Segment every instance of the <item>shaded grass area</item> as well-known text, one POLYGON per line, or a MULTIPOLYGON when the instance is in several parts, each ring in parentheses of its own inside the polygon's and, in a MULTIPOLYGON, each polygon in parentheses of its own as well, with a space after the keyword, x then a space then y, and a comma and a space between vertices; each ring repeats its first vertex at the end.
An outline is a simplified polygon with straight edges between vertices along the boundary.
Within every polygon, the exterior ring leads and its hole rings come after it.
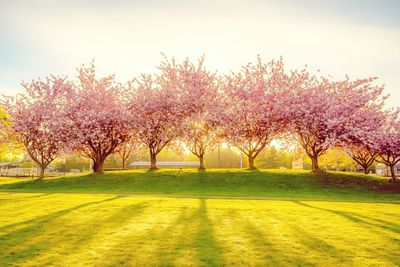
POLYGON ((171 195, 194 196, 227 196, 260 197, 298 198, 311 199, 341 199, 348 200, 352 199, 395 200, 399 200, 400 184, 389 184, 387 178, 359 174, 341 173, 328 173, 315 175, 307 171, 279 170, 264 170, 252 171, 225 169, 218 169, 199 172, 190 169, 180 170, 169 170, 150 172, 141 170, 108 172, 102 175, 94 175, 94 174, 47 179, 41 180, 29 180, 0 178, 0 191, 36 192, 85 193, 110 193, 171 195))
POLYGON ((64 266, 202 266, 352 266, 394 266, 400 264, 400 205, 391 203, 353 203, 347 202, 246 200, 194 198, 170 198, 143 196, 125 196, 109 194, 0 193, 0 262, 5 265, 64 266))

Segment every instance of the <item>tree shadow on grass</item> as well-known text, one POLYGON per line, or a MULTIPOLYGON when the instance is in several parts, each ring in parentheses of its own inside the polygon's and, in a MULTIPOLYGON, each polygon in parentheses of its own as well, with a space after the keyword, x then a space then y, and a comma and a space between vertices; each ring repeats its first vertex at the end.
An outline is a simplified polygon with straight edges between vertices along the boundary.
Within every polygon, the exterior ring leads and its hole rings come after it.
POLYGON ((333 214, 338 215, 352 222, 363 224, 368 227, 371 226, 380 228, 384 230, 390 231, 394 233, 400 233, 400 225, 390 222, 383 220, 370 217, 352 212, 343 211, 317 207, 300 201, 292 201, 295 203, 299 205, 314 209, 325 211, 333 214))
POLYGON ((175 263, 170 261, 176 259, 179 255, 179 253, 187 250, 195 252, 197 256, 197 265, 218 266, 223 265, 223 261, 221 257, 221 248, 215 239, 213 227, 212 223, 207 214, 207 208, 206 199, 201 198, 199 208, 190 214, 189 214, 183 209, 177 219, 172 223, 160 234, 156 235, 157 239, 163 243, 171 239, 176 244, 167 250, 160 245, 155 253, 160 260, 160 265, 174 265, 175 263), (192 237, 187 235, 190 234, 192 228, 196 228, 195 232, 192 237))
POLYGON ((305 251, 315 253, 320 257, 325 259, 329 257, 329 258, 334 260, 336 265, 343 266, 353 265, 351 258, 346 256, 349 252, 343 249, 339 249, 333 245, 329 244, 328 242, 323 239, 318 237, 320 235, 317 233, 311 233, 305 230, 304 227, 300 226, 295 223, 290 223, 289 221, 291 231, 291 235, 297 239, 303 246, 307 248, 305 251))
MULTIPOLYGON (((104 218, 94 218, 87 224, 77 226, 72 233, 72 235, 70 239, 63 237, 61 232, 56 236, 61 236, 61 238, 52 240, 46 246, 50 248, 60 246, 63 252, 67 256, 71 256, 75 255, 77 257, 92 245, 91 241, 95 240, 98 245, 102 246, 106 240, 111 240, 114 238, 114 234, 122 230, 127 223, 144 212, 149 205, 148 202, 141 202, 123 207, 116 212, 104 218), (102 236, 96 240, 97 234, 102 236), (68 242, 63 242, 64 239, 68 242)), ((59 259, 53 257, 48 259, 46 265, 54 263, 59 259)))
POLYGON ((221 248, 216 241, 214 236, 214 232, 212 223, 208 216, 207 211, 206 199, 200 199, 200 206, 196 214, 195 214, 199 221, 199 225, 198 232, 196 238, 192 244, 192 246, 196 249, 199 261, 199 264, 206 264, 209 266, 217 266, 223 264, 220 256, 221 252, 221 248))
POLYGON ((86 226, 78 230, 81 234, 79 238, 72 242, 71 247, 72 252, 76 252, 81 245, 85 246, 88 242, 94 238, 96 233, 100 232, 105 229, 112 229, 116 230, 123 226, 127 222, 140 214, 149 206, 148 202, 141 202, 137 203, 123 207, 116 212, 104 218, 94 218, 96 221, 91 224, 86 226))
POLYGON ((3 247, 0 251, 0 255, 4 253, 9 252, 3 259, 4 261, 11 260, 14 258, 20 258, 29 257, 33 252, 37 253, 49 245, 47 244, 40 244, 36 247, 30 247, 21 251, 16 252, 13 250, 18 250, 18 246, 23 244, 33 237, 42 234, 48 226, 53 227, 58 227, 52 224, 55 220, 76 210, 92 205, 108 202, 120 198, 120 196, 116 196, 99 201, 88 202, 49 214, 21 222, 4 226, 0 228, 0 232, 4 232, 4 234, 0 234, 0 248, 3 247))
MULTIPOLYGON (((42 216, 36 217, 32 219, 12 224, 1 227, 0 226, 0 231, 7 231, 11 228, 26 224, 27 225, 39 223, 43 223, 47 221, 50 221, 69 213, 75 210, 86 207, 87 206, 98 204, 110 201, 120 198, 122 197, 120 196, 117 196, 109 198, 100 201, 96 201, 90 202, 85 203, 65 209, 49 214, 42 216)), ((30 228, 28 225, 26 228, 30 228)), ((19 230, 24 230, 25 228, 21 229, 19 230)))
MULTIPOLYGON (((169 259, 176 259, 180 251, 185 250, 193 250, 197 256, 197 261, 196 265, 218 266, 223 265, 223 261, 221 257, 221 248, 215 239, 213 225, 208 215, 206 199, 202 198, 201 197, 198 209, 189 215, 183 209, 177 219, 166 228, 163 232, 155 236, 162 241, 172 240, 178 229, 181 228, 179 235, 177 235, 172 252, 171 250, 165 251, 161 246, 156 253, 161 265, 168 265, 169 259), (197 227, 197 232, 193 238, 188 237, 189 229, 193 227, 197 227)), ((174 265, 174 262, 169 264, 174 265)))
MULTIPOLYGON (((220 256, 221 249, 214 237, 212 222, 208 217, 207 212, 206 199, 200 199, 199 209, 189 213, 186 208, 182 208, 178 216, 160 232, 156 225, 140 237, 136 236, 127 237, 114 247, 120 247, 126 243, 134 244, 140 242, 146 246, 154 247, 153 257, 157 259, 157 265, 166 266, 177 265, 176 261, 185 254, 185 251, 190 253, 192 252, 196 255, 197 261, 188 263, 189 265, 212 266, 219 266, 224 264, 220 256), (195 234, 192 236, 194 230, 195 234)), ((127 264, 133 258, 139 259, 140 251, 135 251, 135 249, 140 250, 140 247, 136 247, 120 257, 115 258, 111 265, 116 265, 127 264)))
MULTIPOLYGON (((176 227, 182 222, 186 219, 187 215, 184 209, 183 209, 175 222, 170 224, 163 232, 161 235, 159 232, 159 228, 156 221, 152 222, 155 226, 145 232, 146 233, 141 235, 134 231, 129 231, 122 238, 116 239, 116 242, 104 252, 99 260, 100 262, 97 264, 102 264, 105 259, 110 266, 122 266, 130 265, 132 259, 140 260, 146 254, 140 251, 143 250, 143 245, 147 245, 154 242, 154 240, 158 241, 162 241, 169 240, 166 233, 170 234, 176 231, 176 227)), ((165 255, 167 255, 169 251, 160 250, 158 255, 153 256, 159 260, 163 260, 163 266, 169 266, 168 261, 165 260, 165 255)), ((146 219, 140 222, 142 224, 148 220, 146 219)), ((148 215, 152 218, 152 213, 148 215)))
POLYGON ((366 191, 373 192, 377 192, 396 193, 400 192, 400 184, 391 183, 386 180, 384 181, 372 176, 360 174, 359 175, 355 175, 343 173, 322 172, 315 175, 316 178, 318 178, 318 184, 323 187, 328 188, 336 188, 342 191, 351 191, 355 189, 358 190, 361 188, 366 191))
MULTIPOLYGON (((283 266, 287 265, 300 266, 312 266, 312 263, 302 258, 293 256, 282 250, 278 248, 274 241, 267 238, 273 234, 268 232, 268 226, 262 229, 256 225, 246 218, 242 217, 240 226, 242 230, 246 237, 254 247, 257 251, 263 257, 263 261, 262 265, 267 266, 283 266)), ((230 217, 240 218, 242 216, 240 214, 233 210, 229 214, 230 217)))

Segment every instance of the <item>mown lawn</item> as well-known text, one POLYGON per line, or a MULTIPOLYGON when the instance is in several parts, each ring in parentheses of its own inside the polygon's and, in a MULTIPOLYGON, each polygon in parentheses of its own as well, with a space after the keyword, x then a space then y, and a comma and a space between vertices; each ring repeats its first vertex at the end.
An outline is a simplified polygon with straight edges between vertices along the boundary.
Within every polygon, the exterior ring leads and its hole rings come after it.
POLYGON ((2 265, 45 266, 53 265, 66 266, 106 266, 129 265, 138 266, 159 265, 194 266, 198 265, 275 266, 350 266, 394 266, 400 264, 400 205, 391 203, 382 203, 303 201, 250 200, 132 196, 106 194, 16 193, 0 193, 0 261, 2 265))
POLYGON ((388 178, 377 177, 360 174, 338 173, 329 173, 321 175, 314 175, 308 171, 276 170, 266 170, 252 171, 225 169, 215 169, 200 173, 195 170, 185 169, 187 170, 162 170, 155 172, 148 172, 144 170, 109 172, 103 175, 82 175, 49 179, 38 181, 30 179, 16 179, 0 178, 0 191, 34 192, 87 193, 112 193, 191 196, 229 196, 315 199, 356 200, 391 200, 400 201, 400 184, 393 185, 387 182, 388 178))
POLYGON ((192 170, 165 170, 153 173, 143 171, 113 172, 102 175, 89 175, 47 179, 41 181, 0 178, 0 266, 150 266, 343 266, 400 266, 400 201, 398 185, 389 185, 386 178, 338 173, 314 175, 304 171, 279 171, 275 170, 254 172, 234 170, 213 170, 202 174, 192 170))

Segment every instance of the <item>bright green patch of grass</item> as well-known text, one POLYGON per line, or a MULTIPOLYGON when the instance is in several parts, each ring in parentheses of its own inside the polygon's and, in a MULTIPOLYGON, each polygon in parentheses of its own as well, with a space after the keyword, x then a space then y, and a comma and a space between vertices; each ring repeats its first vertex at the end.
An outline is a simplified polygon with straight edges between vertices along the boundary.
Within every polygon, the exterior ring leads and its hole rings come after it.
POLYGON ((23 178, 6 177, 0 177, 0 185, 7 184, 15 183, 19 182, 24 181, 27 179, 25 178, 21 179, 23 178))
POLYGON ((400 205, 391 203, 371 203, 308 201, 246 200, 195 198, 169 198, 161 197, 88 194, 36 193, 0 193, 0 263, 4 265, 29 266, 47 266, 51 265, 66 266, 155 266, 215 266, 219 265, 234 266, 393 266, 400 264, 400 205))
POLYGON ((363 199, 396 201, 400 200, 400 184, 391 185, 387 182, 387 178, 359 174, 339 173, 330 173, 315 175, 307 171, 277 170, 266 170, 252 171, 225 169, 208 170, 204 172, 199 172, 187 169, 188 170, 162 170, 154 172, 148 172, 143 170, 108 172, 103 175, 84 175, 37 180, 19 180, 12 183, 0 184, 0 191, 36 192, 103 193, 148 194, 186 196, 224 196, 257 197, 277 197, 281 198, 362 200, 363 199))

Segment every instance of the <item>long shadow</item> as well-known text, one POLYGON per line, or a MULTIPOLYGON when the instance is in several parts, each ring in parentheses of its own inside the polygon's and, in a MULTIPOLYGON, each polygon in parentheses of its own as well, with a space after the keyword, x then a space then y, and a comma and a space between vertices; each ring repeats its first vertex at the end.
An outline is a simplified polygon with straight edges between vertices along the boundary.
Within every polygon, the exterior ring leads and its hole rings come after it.
MULTIPOLYGON (((194 251, 197 256, 197 261, 189 264, 204 266, 219 266, 224 264, 220 256, 221 248, 215 240, 214 236, 212 223, 207 214, 206 199, 200 199, 200 205, 198 209, 188 214, 187 209, 182 209, 177 217, 164 229, 160 232, 156 226, 148 231, 139 239, 151 243, 156 240, 156 244, 152 245, 156 247, 154 256, 157 260, 159 265, 166 266, 171 266, 176 264, 174 261, 180 256, 180 252, 188 249, 194 251), (197 227, 197 233, 192 239, 190 230, 197 227)), ((130 253, 116 259, 112 264, 124 264, 136 255, 130 253)), ((135 243, 138 238, 139 237, 135 237, 135 243)))
POLYGON ((1 232, 10 230, 13 232, 0 235, 0 240, 11 240, 15 241, 16 239, 21 240, 25 239, 29 237, 29 235, 41 232, 45 225, 53 221, 58 218, 78 209, 80 209, 92 205, 94 205, 114 200, 119 198, 122 196, 116 196, 114 197, 108 198, 104 200, 85 203, 65 209, 49 214, 42 216, 37 217, 32 219, 0 227, 1 232), (27 225, 19 230, 15 231, 11 229, 23 225, 27 225))
POLYGON ((195 188, 206 188, 210 186, 210 184, 214 184, 212 185, 217 186, 221 184, 222 183, 224 183, 223 180, 214 180, 212 181, 214 182, 210 183, 210 179, 211 179, 214 177, 205 171, 198 171, 197 173, 197 177, 192 181, 195 188))
MULTIPOLYGON (((243 230, 243 232, 253 245, 259 252, 263 257, 263 261, 262 265, 269 266, 283 266, 287 265, 300 266, 313 266, 314 264, 304 259, 298 257, 294 257, 277 248, 273 242, 267 238, 268 234, 264 232, 268 230, 268 227, 263 228, 263 231, 247 219, 242 217, 240 226, 243 230)), ((240 214, 233 210, 228 215, 232 217, 239 218, 242 216, 240 214)))
POLYGON ((206 264, 210 266, 217 266, 222 265, 221 253, 221 249, 219 245, 216 241, 214 236, 214 232, 212 223, 208 216, 206 201, 205 199, 200 199, 200 206, 198 210, 196 215, 199 221, 199 226, 197 235, 192 245, 197 251, 198 258, 199 260, 199 264, 206 264))
POLYGON ((191 248, 191 246, 185 239, 187 238, 190 231, 189 226, 192 224, 196 223, 197 216, 197 212, 190 213, 189 215, 185 207, 180 212, 176 219, 172 222, 159 234, 154 228, 149 232, 146 235, 145 239, 147 240, 151 238, 158 240, 157 247, 155 254, 159 262, 166 266, 170 265, 174 265, 173 260, 179 257, 179 251, 186 249, 191 248), (167 241, 171 242, 175 242, 175 239, 177 239, 176 244, 172 250, 170 247, 166 248, 161 244, 167 241), (182 228, 178 235, 179 228, 182 228))
POLYGON ((382 220, 362 215, 357 214, 352 212, 348 212, 344 211, 334 210, 323 208, 313 206, 300 201, 292 201, 295 203, 306 207, 324 211, 341 216, 341 217, 345 218, 350 221, 363 224, 367 226, 372 226, 376 227, 393 232, 394 233, 400 233, 400 225, 382 220), (370 222, 366 220, 374 221, 376 222, 370 222))
MULTIPOLYGON (((18 246, 23 244, 33 237, 44 232, 48 227, 52 226, 52 222, 58 218, 76 210, 92 205, 94 205, 112 201, 122 197, 118 196, 114 197, 105 199, 100 201, 96 201, 85 203, 62 210, 43 216, 42 216, 29 220, 23 222, 5 226, 0 230, 8 231, 8 230, 25 224, 26 226, 15 231, 10 232, 0 236, 0 240, 4 246, 4 250, 10 250, 10 254, 5 254, 3 260, 15 263, 16 259, 23 260, 31 258, 52 247, 56 246, 60 236, 62 238, 65 233, 54 233, 54 239, 49 239, 44 243, 35 243, 23 249, 18 249, 18 246)), ((89 234, 95 234, 95 228, 92 227, 93 232, 89 234)), ((54 228, 50 229, 54 231, 54 228)), ((81 233, 85 235, 85 232, 81 233)))
POLYGON ((221 257, 221 248, 215 239, 212 223, 208 216, 207 212, 206 199, 201 198, 199 208, 195 211, 188 215, 186 211, 182 210, 180 214, 176 220, 160 234, 156 237, 161 240, 168 240, 173 237, 176 233, 177 228, 182 227, 181 231, 177 238, 174 251, 167 251, 167 256, 165 250, 164 252, 160 246, 156 255, 162 260, 168 258, 170 253, 176 253, 183 249, 192 249, 196 251, 198 261, 197 265, 218 266, 223 265, 223 261, 221 257), (187 236, 189 228, 194 225, 197 226, 197 233, 192 240, 188 240, 187 236))
MULTIPOLYGON (((223 261, 221 257, 221 248, 215 239, 213 227, 212 223, 208 216, 206 201, 207 200, 201 197, 199 208, 188 216, 186 212, 183 210, 176 220, 157 237, 162 240, 167 240, 173 237, 171 236, 176 234, 176 229, 180 226, 182 226, 181 231, 177 238, 174 251, 169 251, 166 253, 176 253, 183 249, 192 249, 196 252, 198 261, 197 265, 204 266, 202 265, 213 266, 219 266, 223 265, 223 261), (189 227, 194 225, 197 226, 197 233, 191 241, 186 239, 189 227)), ((165 251, 159 250, 163 248, 159 248, 157 254, 161 259, 166 258, 165 251)))
POLYGON ((294 223, 290 223, 290 227, 292 231, 292 235, 296 237, 302 244, 304 246, 310 251, 314 251, 325 258, 329 256, 334 259, 341 262, 337 265, 352 265, 352 261, 351 258, 345 256, 346 250, 339 249, 320 238, 318 238, 318 233, 312 234, 304 230, 304 228, 299 226, 294 223))
POLYGON ((126 222, 142 213, 150 204, 147 202, 139 202, 141 203, 136 203, 122 208, 118 211, 110 215, 103 219, 99 219, 99 220, 95 222, 96 227, 93 227, 93 225, 89 225, 83 229, 80 229, 80 232, 84 234, 72 244, 75 251, 79 245, 83 245, 93 239, 96 233, 100 232, 102 228, 110 228, 110 224, 113 225, 112 229, 117 229, 122 226, 126 222))
MULTIPOLYGON (((106 260, 112 259, 108 262, 110 266, 129 265, 129 263, 133 258, 140 261, 141 255, 140 250, 141 250, 140 246, 144 243, 152 243, 156 240, 158 243, 151 246, 159 246, 160 243, 166 240, 171 241, 171 234, 176 234, 176 227, 183 221, 187 218, 186 210, 182 210, 177 220, 172 223, 165 229, 160 234, 157 225, 148 230, 142 235, 136 235, 136 232, 132 231, 119 240, 108 250, 103 253, 103 258, 108 259, 106 260), (114 250, 123 248, 123 254, 116 254, 114 250), (133 248, 127 247, 128 243, 133 248)), ((166 266, 173 265, 173 263, 167 263, 170 261, 167 256, 169 255, 170 251, 160 247, 154 256, 157 260, 163 263, 162 266, 166 266)))
MULTIPOLYGON (((103 230, 113 229, 116 231, 122 227, 126 222, 142 213, 149 205, 145 202, 141 202, 139 203, 133 204, 122 208, 116 212, 103 219, 94 218, 96 221, 92 223, 91 222, 83 227, 77 225, 77 229, 73 230, 74 235, 70 238, 75 240, 66 242, 62 232, 54 233, 55 238, 50 240, 47 243, 44 249, 40 247, 41 243, 34 244, 27 248, 26 249, 27 252, 31 251, 35 251, 35 254, 31 254, 28 256, 24 257, 24 260, 34 257, 42 251, 50 249, 61 245, 63 253, 67 255, 79 254, 82 250, 86 249, 90 241, 95 239, 97 233, 99 233, 103 230)), ((48 259, 48 263, 53 263, 56 259, 48 259)), ((99 240, 100 243, 105 240, 99 240)))
POLYGON ((387 227, 400 230, 400 224, 398 224, 384 220, 376 218, 373 218, 363 215, 352 212, 345 212, 348 214, 362 218, 369 220, 371 220, 386 226, 387 227))

